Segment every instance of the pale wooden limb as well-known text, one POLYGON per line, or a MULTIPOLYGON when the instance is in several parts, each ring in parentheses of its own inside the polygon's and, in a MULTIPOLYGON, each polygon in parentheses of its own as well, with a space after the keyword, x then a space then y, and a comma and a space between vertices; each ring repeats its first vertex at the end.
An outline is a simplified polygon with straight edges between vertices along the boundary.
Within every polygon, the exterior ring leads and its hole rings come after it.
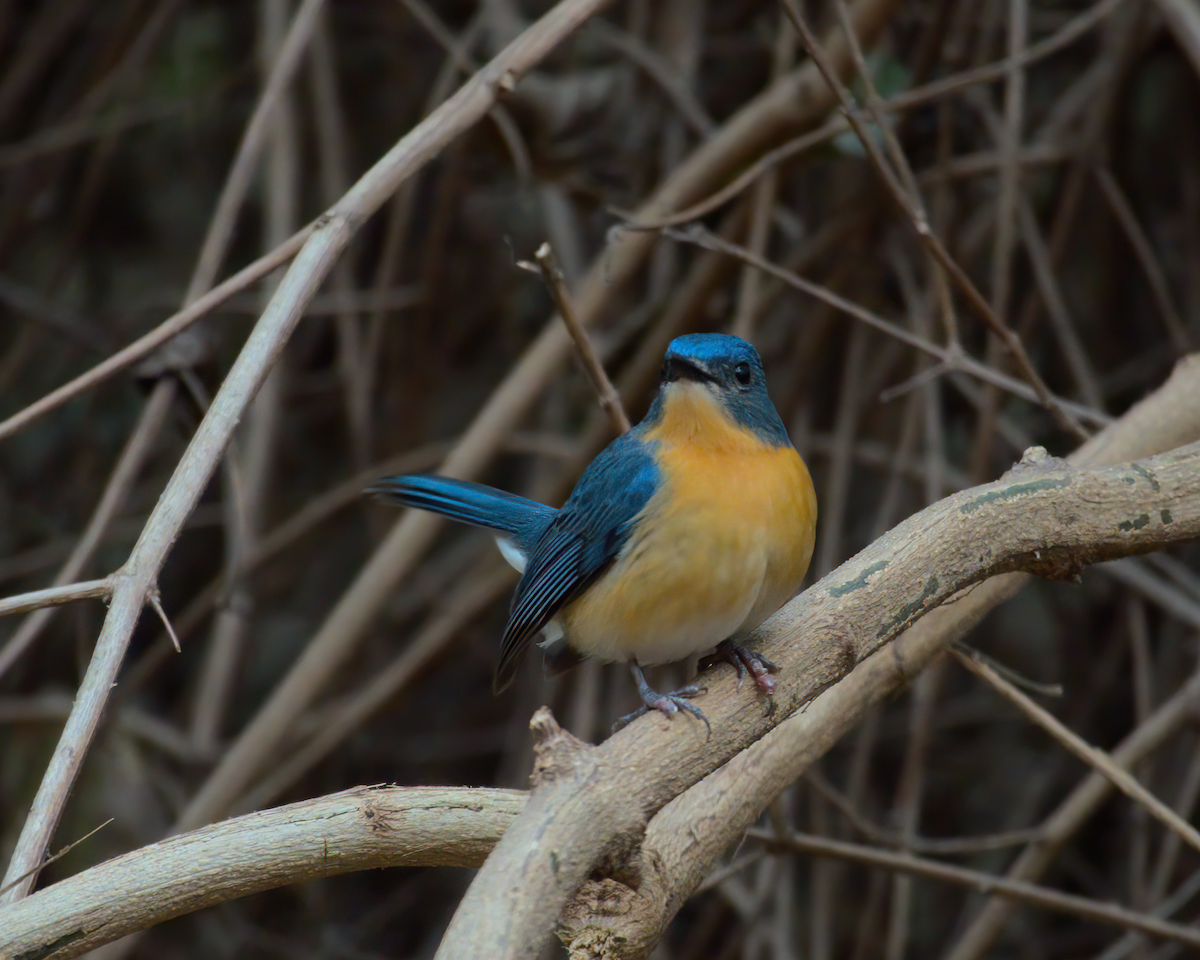
MULTIPOLYGON (((720 856, 756 821, 772 798, 797 778, 873 708, 907 685, 930 661, 976 625, 988 611, 1016 594, 1032 580, 1028 574, 1010 572, 976 585, 930 613, 754 745, 664 807, 650 822, 638 861, 653 865, 634 887, 609 880, 587 883, 565 909, 559 935, 570 944, 603 944, 611 951, 606 960, 645 957, 681 906, 703 882, 720 856)), ((1200 358, 1199 354, 1182 360, 1164 385, 1084 445, 1069 459, 1080 466, 1108 463, 1170 449, 1200 439, 1200 358)), ((1048 863, 1085 810, 1093 809, 1112 789, 1108 781, 1096 772, 1087 779, 1080 798, 1063 804, 1063 815, 1046 823, 1053 834, 1033 843, 1009 877, 1030 881, 1048 863)), ((1111 755, 1125 770, 1189 717, 1200 687, 1199 673, 1111 755)), ((1012 909, 1010 900, 993 899, 985 909, 992 935, 1012 909)))
POLYGON ((176 916, 288 883, 352 871, 394 866, 478 866, 525 804, 525 793, 498 789, 357 787, 343 792, 250 814, 148 846, 108 861, 54 885, 0 911, 0 954, 6 957, 34 955, 62 960, 176 916))
MULTIPOLYGON (((25 876, 5 894, 5 903, 24 898, 36 878, 30 871, 42 861, 75 779, 94 738, 134 628, 163 563, 226 448, 235 427, 265 379, 309 301, 357 231, 405 180, 484 116, 498 98, 591 14, 604 5, 605 0, 562 0, 391 149, 322 219, 298 254, 239 355, 151 515, 129 559, 115 579, 111 605, 73 709, 34 800, 6 874, 6 882, 25 876)), ((385 592, 395 578, 384 568, 386 550, 380 550, 365 577, 385 592)), ((339 609, 352 609, 355 620, 374 612, 351 588, 339 609)))
MULTIPOLYGON (((1056 577, 1074 576, 1082 563, 1146 549, 1133 540, 1183 540, 1200 535, 1200 443, 1133 464, 1085 471, 1033 451, 1002 480, 952 496, 909 518, 785 607, 762 629, 757 646, 785 669, 770 708, 735 688, 728 673, 711 678, 702 705, 712 724, 711 739, 703 728, 656 717, 639 720, 598 747, 585 746, 559 730, 547 710, 534 715, 534 733, 539 746, 530 803, 473 882, 440 947, 438 957, 534 957, 567 900, 599 864, 621 857, 638 841, 643 824, 676 796, 729 761, 730 769, 744 760, 736 755, 807 705, 801 719, 814 715, 814 697, 938 605, 984 577, 1020 569, 1056 577)), ((709 796, 703 809, 691 808, 685 848, 699 844, 696 823, 721 823, 709 796)), ((750 787, 760 776, 742 766, 744 778, 729 785, 735 806, 753 805, 750 787)), ((838 723, 831 722, 800 743, 816 757, 833 741, 825 738, 838 723)), ((951 609, 959 635, 975 622, 961 617, 961 597, 951 609)), ((861 700, 839 718, 844 730, 860 717, 861 700)), ((906 648, 893 646, 879 660, 907 659, 906 648)), ((952 639, 942 633, 932 645, 930 657, 952 639)), ((653 873, 654 862, 641 858, 642 874, 653 873)), ((584 894, 585 903, 602 903, 603 894, 584 894)), ((649 879, 645 874, 629 886, 644 889, 649 879)), ((794 753, 792 740, 781 748, 794 753)))

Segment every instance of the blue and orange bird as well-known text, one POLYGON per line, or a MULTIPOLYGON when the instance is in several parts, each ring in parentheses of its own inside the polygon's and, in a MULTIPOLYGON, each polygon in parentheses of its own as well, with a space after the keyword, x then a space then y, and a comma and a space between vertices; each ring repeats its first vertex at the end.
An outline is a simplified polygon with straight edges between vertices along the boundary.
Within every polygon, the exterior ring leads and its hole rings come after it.
POLYGON ((798 592, 813 553, 817 507, 813 482, 768 395, 760 356, 748 342, 725 334, 691 334, 674 339, 666 352, 659 391, 644 420, 605 448, 588 466, 561 510, 476 483, 420 474, 385 478, 368 491, 395 502, 494 530, 504 557, 521 573, 502 640, 493 689, 498 693, 510 683, 531 640, 542 631, 547 674, 557 674, 588 658, 629 663, 645 707, 671 715, 682 709, 708 722, 689 698, 702 691, 694 686, 660 695, 645 680, 641 667, 680 660, 714 648, 737 669, 740 680, 748 670, 764 693, 773 691, 775 666, 743 645, 744 637, 798 592))

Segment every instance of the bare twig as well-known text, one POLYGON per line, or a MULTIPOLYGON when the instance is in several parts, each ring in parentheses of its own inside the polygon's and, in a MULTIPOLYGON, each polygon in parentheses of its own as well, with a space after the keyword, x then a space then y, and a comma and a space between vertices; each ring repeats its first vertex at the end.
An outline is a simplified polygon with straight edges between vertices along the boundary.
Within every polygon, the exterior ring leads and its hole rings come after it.
POLYGON ((864 818, 847 797, 837 790, 815 768, 807 771, 804 780, 813 787, 849 821, 853 828, 875 843, 920 854, 935 855, 967 855, 1036 842, 1039 836, 1037 829, 1017 830, 1002 834, 975 837, 941 838, 901 835, 880 827, 864 818))
MULTIPOLYGON (((754 255, 743 247, 718 238, 697 225, 685 230, 669 228, 663 232, 671 238, 728 254, 777 277, 790 286, 824 302, 877 329, 898 341, 937 359, 949 369, 967 373, 986 383, 994 384, 1017 396, 1036 402, 1038 398, 1036 391, 1029 385, 1008 376, 974 359, 960 349, 944 348, 889 321, 821 286, 754 255)), ((1082 420, 1098 424, 1112 422, 1108 415, 1061 398, 1055 398, 1055 402, 1082 420)))
POLYGON ((7 438, 35 420, 139 361, 202 318, 229 297, 254 283, 291 259, 311 236, 314 227, 310 224, 270 253, 258 259, 169 318, 157 327, 86 372, 0 423, 0 440, 7 438))
MULTIPOLYGON (((1037 44, 1029 46, 1018 59, 1007 59, 952 75, 897 95, 881 102, 879 108, 893 114, 930 103, 967 87, 1000 79, 1015 68, 1028 66, 1066 47, 1102 22, 1118 6, 1127 0, 1102 0, 1075 17, 1054 34, 1037 44)), ((650 217, 616 209, 612 210, 626 220, 625 229, 651 231, 684 224, 698 219, 725 204, 748 188, 769 170, 850 129, 849 121, 843 116, 838 116, 764 154, 725 186, 712 195, 668 216, 650 217)), ((1045 162, 1046 154, 1035 152, 1028 155, 1030 162, 1045 162)), ((988 166, 999 165, 1000 159, 988 156, 988 166)), ((960 163, 973 158, 959 158, 960 163)), ((974 162, 982 162, 983 158, 976 158, 974 162)))
POLYGON ((105 598, 110 594, 112 587, 111 577, 102 579, 66 584, 5 598, 0 601, 0 616, 7 616, 29 612, 51 606, 66 604, 79 599, 96 598, 105 598))
POLYGON ((236 219, 237 212, 246 194, 261 151, 265 144, 279 104, 298 67, 315 29, 324 0, 303 0, 296 12, 256 104, 254 112, 245 128, 209 225, 185 298, 189 305, 211 287, 224 256, 236 219))
MULTIPOLYGON (((776 167, 764 173, 762 177, 755 185, 749 202, 751 207, 747 246, 759 256, 767 255, 779 184, 779 172, 776 167)), ((765 279, 761 273, 747 265, 742 268, 739 280, 735 311, 729 328, 731 333, 748 340, 753 338, 753 329, 765 298, 762 286, 765 279)), ((782 13, 772 52, 772 78, 777 79, 785 74, 791 67, 795 51, 795 36, 782 13)), ((847 32, 849 14, 842 24, 843 32, 852 40, 852 35, 847 32)))
POLYGON ((645 72, 666 95, 680 116, 698 137, 707 138, 715 132, 717 125, 708 114, 703 106, 678 78, 669 64, 652 48, 626 32, 616 29, 610 24, 598 20, 589 25, 589 32, 619 51, 645 72))
MULTIPOLYGON (((227 455, 223 462, 225 531, 224 600, 214 618, 192 701, 189 736, 197 756, 212 756, 216 751, 225 712, 236 680, 241 651, 249 631, 253 601, 243 565, 261 532, 263 509, 268 497, 283 404, 285 364, 274 368, 251 406, 241 436, 241 456, 227 455)), ((298 219, 299 156, 294 97, 289 89, 279 93, 264 135, 265 203, 264 244, 269 251, 294 232, 298 219)), ((285 45, 290 4, 279 0, 259 0, 259 57, 264 83, 263 97, 271 88, 275 64, 285 45)), ((169 620, 162 621, 176 651, 180 642, 169 620)), ((339 138, 325 131, 318 139, 324 149, 339 138)), ((320 43, 316 43, 311 61, 319 61, 320 43)), ((319 32, 321 18, 318 10, 313 29, 319 32)), ((344 190, 324 199, 331 204, 344 190)), ((265 290, 261 303, 269 297, 270 290, 265 290)))
POLYGON ((1156 0, 1156 4, 1165 21, 1189 59, 1194 70, 1200 76, 1200 14, 1195 5, 1183 0, 1156 0))
MULTIPOLYGON (((1099 165, 1094 171, 1097 182, 1112 212, 1125 234, 1145 274, 1153 296, 1175 349, 1182 355, 1191 348, 1184 321, 1175 305, 1162 267, 1124 192, 1108 167, 1099 165)), ((1200 16, 1195 16, 1195 22, 1200 30, 1200 16)), ((1200 45, 1200 34, 1195 41, 1200 45)))
POLYGON ((1014 685, 1002 677, 988 664, 955 648, 951 653, 967 670, 983 680, 1084 762, 1091 766, 1111 781, 1114 786, 1145 807, 1148 812, 1195 849, 1200 851, 1200 833, 1115 763, 1110 755, 1086 743, 1014 685))
POLYGON ((148 595, 148 601, 158 616, 177 653, 181 652, 182 648, 178 637, 161 603, 161 598, 156 588, 148 595))
POLYGON ((600 404, 619 433, 626 433, 632 426, 624 410, 620 397, 604 369, 587 333, 580 323, 566 287, 565 278, 549 243, 544 243, 535 251, 536 269, 540 273, 573 340, 587 375, 598 395, 600 404))
MULTIPOLYGON (((159 379, 144 406, 138 421, 123 449, 88 524, 55 577, 55 585, 66 584, 78 577, 92 560, 113 520, 128 498, 138 476, 151 453, 172 408, 177 394, 177 382, 174 377, 167 376, 159 379)), ((33 643, 51 621, 50 610, 40 611, 24 621, 0 651, 0 677, 4 674, 33 643)))
POLYGON ((286 760, 252 788, 238 803, 239 810, 253 810, 272 802, 341 744, 373 714, 394 698, 437 656, 459 635, 464 624, 513 584, 513 571, 505 565, 479 577, 470 577, 440 605, 406 645, 401 653, 378 671, 369 683, 346 703, 326 716, 313 736, 290 753, 286 760))
POLYGON ((1191 927, 1160 920, 1146 914, 1079 896, 1062 893, 1029 883, 993 876, 977 871, 923 859, 907 854, 887 851, 803 834, 792 834, 781 838, 772 832, 752 827, 746 834, 770 846, 779 847, 807 855, 834 857, 929 879, 957 884, 1041 908, 1065 913, 1200 948, 1200 931, 1191 927))
POLYGON ((1012 354, 1024 376, 1036 393, 1040 402, 1050 411, 1063 428, 1085 440, 1088 434, 1054 397, 1033 365, 1015 333, 1005 325, 934 232, 918 206, 907 193, 881 154, 878 146, 858 114, 848 92, 836 73, 822 45, 808 27, 794 0, 782 1, 808 52, 837 96, 846 116, 893 199, 908 218, 921 241, 986 323, 1012 354))
MULTIPOLYGON (((1043 823, 1038 842, 1030 845, 1009 868, 1007 878, 1029 881, 1041 875, 1053 861, 1068 839, 1111 794, 1114 782, 1107 776, 1094 769, 1057 807, 1043 823)), ((1127 769, 1159 747, 1180 725, 1191 722, 1200 698, 1200 674, 1194 674, 1140 726, 1127 736, 1111 753, 1112 760, 1122 769, 1127 769)), ((1011 903, 991 899, 974 918, 947 955, 956 960, 964 960, 981 955, 999 932, 1012 907, 1011 903)))
MULTIPOLYGON (((61 859, 78 846, 86 841, 105 827, 112 823, 114 818, 109 818, 78 839, 68 844, 52 855, 47 857, 43 863, 34 869, 39 870, 61 859)), ((12 884, 0 888, 0 894, 4 893, 12 884)), ((18 877, 12 883, 18 882, 25 877, 18 877)))

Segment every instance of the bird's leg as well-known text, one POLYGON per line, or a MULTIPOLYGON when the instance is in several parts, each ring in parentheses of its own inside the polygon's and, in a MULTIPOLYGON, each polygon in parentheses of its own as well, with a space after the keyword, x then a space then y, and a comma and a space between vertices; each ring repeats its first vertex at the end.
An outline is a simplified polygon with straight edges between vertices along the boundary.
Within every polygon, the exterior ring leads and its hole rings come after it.
POLYGON ((639 665, 631 661, 630 666, 644 705, 633 712, 618 719, 613 726, 614 733, 651 709, 657 710, 670 717, 681 709, 704 722, 711 736, 711 726, 705 714, 697 707, 689 702, 690 698, 705 692, 705 688, 697 685, 688 685, 670 694, 659 694, 649 686, 639 665))
POLYGON ((739 688, 748 671, 759 689, 764 693, 769 695, 773 693, 777 684, 770 674, 779 672, 780 668, 760 653, 728 639, 719 644, 713 656, 706 659, 704 666, 710 665, 718 660, 730 663, 737 670, 739 688))

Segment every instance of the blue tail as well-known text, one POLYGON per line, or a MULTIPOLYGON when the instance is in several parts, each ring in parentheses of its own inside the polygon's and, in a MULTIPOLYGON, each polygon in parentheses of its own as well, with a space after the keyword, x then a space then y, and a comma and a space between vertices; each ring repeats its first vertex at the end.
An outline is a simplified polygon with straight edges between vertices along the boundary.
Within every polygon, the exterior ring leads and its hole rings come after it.
POLYGON ((508 534, 523 553, 529 552, 558 512, 555 508, 478 483, 429 475, 404 475, 382 479, 366 491, 402 505, 434 512, 464 523, 483 527, 508 534))

